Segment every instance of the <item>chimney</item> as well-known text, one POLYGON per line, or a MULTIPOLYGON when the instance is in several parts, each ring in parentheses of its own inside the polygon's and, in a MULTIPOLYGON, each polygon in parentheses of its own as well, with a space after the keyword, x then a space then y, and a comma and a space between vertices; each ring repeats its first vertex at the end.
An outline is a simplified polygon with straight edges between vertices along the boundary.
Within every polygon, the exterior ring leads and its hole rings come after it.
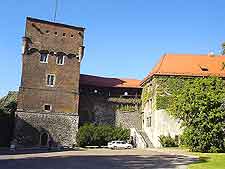
POLYGON ((209 51, 208 56, 214 57, 215 56, 214 52, 210 52, 209 51))

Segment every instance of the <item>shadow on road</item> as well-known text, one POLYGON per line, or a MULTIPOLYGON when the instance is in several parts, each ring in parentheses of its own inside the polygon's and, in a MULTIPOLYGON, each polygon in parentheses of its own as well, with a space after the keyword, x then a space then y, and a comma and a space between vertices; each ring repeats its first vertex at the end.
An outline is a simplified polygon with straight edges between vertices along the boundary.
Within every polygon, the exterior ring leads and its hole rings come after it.
POLYGON ((192 163, 197 161, 197 159, 181 155, 151 155, 147 156, 133 155, 116 155, 108 156, 85 155, 83 156, 77 155, 75 156, 67 156, 45 157, 39 157, 20 159, 0 160, 0 164, 1 168, 8 169, 66 169, 128 169, 126 168, 133 169, 142 169, 147 168, 151 169, 168 168, 174 168, 192 163))
POLYGON ((28 154, 34 154, 47 153, 62 152, 71 151, 85 151, 85 149, 79 149, 79 148, 76 150, 77 149, 66 148, 59 150, 61 149, 53 148, 50 150, 47 148, 32 148, 34 149, 29 149, 25 150, 27 149, 16 150, 15 152, 11 151, 7 150, 9 149, 2 150, 0 151, 0 155, 13 155, 28 154))

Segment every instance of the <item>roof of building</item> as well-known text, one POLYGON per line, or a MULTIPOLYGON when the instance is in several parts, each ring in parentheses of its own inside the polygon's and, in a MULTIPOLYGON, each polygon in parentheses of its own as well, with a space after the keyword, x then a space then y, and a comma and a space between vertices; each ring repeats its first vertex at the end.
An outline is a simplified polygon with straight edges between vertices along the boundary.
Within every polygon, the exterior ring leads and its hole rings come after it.
POLYGON ((225 56, 211 55, 203 55, 183 54, 165 54, 165 55, 161 57, 159 62, 156 65, 151 71, 145 79, 141 81, 141 84, 143 84, 151 77, 155 75, 162 75, 183 76, 214 76, 225 77, 225 56))
POLYGON ((62 27, 66 27, 67 28, 79 30, 84 31, 85 29, 86 28, 74 26, 61 23, 53 22, 48 21, 34 18, 28 17, 27 16, 27 20, 34 22, 46 24, 57 26, 62 27))
POLYGON ((141 88, 140 85, 140 80, 133 79, 119 78, 114 78, 104 77, 89 75, 81 74, 80 77, 80 85, 86 85, 100 87, 105 87, 122 88, 141 88))

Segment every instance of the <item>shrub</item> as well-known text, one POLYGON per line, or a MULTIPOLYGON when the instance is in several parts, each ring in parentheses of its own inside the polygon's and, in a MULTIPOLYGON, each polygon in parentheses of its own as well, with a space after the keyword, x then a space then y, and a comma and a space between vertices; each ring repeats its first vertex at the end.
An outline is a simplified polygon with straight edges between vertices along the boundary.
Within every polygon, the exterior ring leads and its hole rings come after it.
POLYGON ((79 128, 77 135, 77 142, 78 146, 82 147, 89 146, 99 146, 107 145, 107 143, 113 140, 128 140, 130 136, 130 132, 129 129, 124 129, 120 127, 113 127, 109 125, 96 125, 88 123, 79 128))
POLYGON ((103 125, 99 126, 95 126, 95 130, 93 140, 92 145, 95 145, 101 147, 99 146, 106 145, 110 140, 111 142, 113 135, 112 137, 113 128, 111 126, 107 125, 103 125))
POLYGON ((169 135, 169 136, 160 135, 159 137, 159 141, 163 147, 178 147, 178 142, 173 138, 169 135))
POLYGON ((94 139, 95 128, 93 124, 88 124, 90 123, 83 125, 85 126, 80 127, 78 132, 77 135, 77 144, 81 147, 88 146, 92 144, 94 139))
POLYGON ((121 127, 117 127, 113 129, 112 134, 112 139, 110 140, 128 140, 130 136, 130 130, 129 129, 125 129, 121 127))

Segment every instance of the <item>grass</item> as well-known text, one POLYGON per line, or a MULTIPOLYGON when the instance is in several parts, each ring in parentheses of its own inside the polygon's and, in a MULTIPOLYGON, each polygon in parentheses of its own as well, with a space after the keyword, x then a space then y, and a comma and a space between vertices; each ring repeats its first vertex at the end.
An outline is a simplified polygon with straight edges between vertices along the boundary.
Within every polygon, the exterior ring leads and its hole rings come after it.
POLYGON ((190 152, 189 149, 188 149, 184 147, 179 147, 175 148, 166 148, 158 149, 165 152, 170 152, 180 154, 178 153, 183 154, 197 156, 199 157, 199 161, 196 162, 189 165, 188 164, 188 169, 225 169, 225 153, 198 153, 190 152))
POLYGON ((200 160, 200 161, 197 162, 189 165, 188 168, 191 169, 225 169, 225 153, 192 153, 193 155, 198 156, 199 156, 200 160))

